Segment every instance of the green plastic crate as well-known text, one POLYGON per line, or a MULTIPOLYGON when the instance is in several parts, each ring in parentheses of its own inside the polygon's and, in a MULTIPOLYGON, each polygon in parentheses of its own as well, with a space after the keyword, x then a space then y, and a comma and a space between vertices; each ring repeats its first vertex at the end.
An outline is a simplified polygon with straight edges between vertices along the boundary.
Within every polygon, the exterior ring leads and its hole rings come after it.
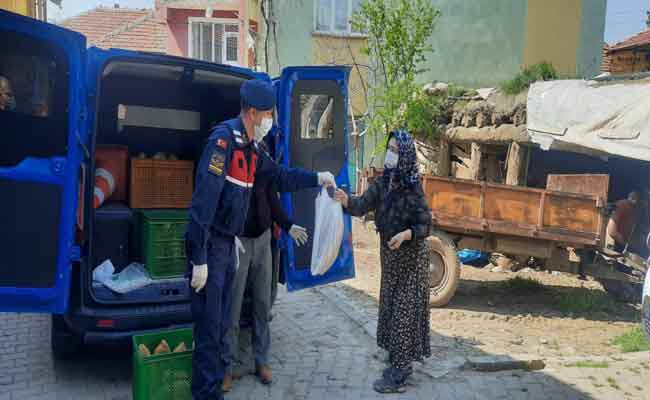
POLYGON ((140 214, 140 224, 141 250, 142 260, 153 279, 171 278, 181 276, 186 272, 187 264, 185 250, 185 233, 189 218, 188 210, 162 210, 146 211, 142 210, 140 214))
POLYGON ((192 329, 180 329, 133 336, 133 400, 191 400, 192 356, 193 338, 192 329), (171 353, 147 356, 142 356, 137 348, 141 344, 146 345, 153 354, 155 347, 165 338, 172 350, 183 341, 189 350, 178 353, 171 353))

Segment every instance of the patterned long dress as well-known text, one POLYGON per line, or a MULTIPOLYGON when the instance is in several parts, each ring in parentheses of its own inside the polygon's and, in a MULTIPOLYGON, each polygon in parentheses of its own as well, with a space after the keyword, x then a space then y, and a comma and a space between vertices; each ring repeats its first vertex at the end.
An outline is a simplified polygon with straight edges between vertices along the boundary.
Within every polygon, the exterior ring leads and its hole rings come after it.
POLYGON ((355 216, 361 216, 371 211, 375 211, 375 220, 381 243, 381 281, 377 338, 378 345, 389 352, 391 364, 398 368, 408 368, 413 361, 421 361, 431 355, 429 329, 429 312, 428 255, 425 239, 428 235, 431 222, 431 216, 420 185, 413 188, 389 191, 384 180, 376 179, 361 197, 350 197, 346 211, 355 216), (394 235, 410 228, 413 233, 412 240, 403 242, 399 249, 391 250, 387 244, 394 235))

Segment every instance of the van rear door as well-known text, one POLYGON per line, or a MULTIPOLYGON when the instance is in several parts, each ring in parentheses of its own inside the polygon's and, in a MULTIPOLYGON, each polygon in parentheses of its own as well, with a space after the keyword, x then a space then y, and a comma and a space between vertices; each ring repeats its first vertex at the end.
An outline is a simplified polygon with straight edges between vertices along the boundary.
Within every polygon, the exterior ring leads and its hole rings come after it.
MULTIPOLYGON (((276 85, 278 93, 278 124, 281 131, 278 146, 286 157, 282 157, 281 163, 293 167, 299 167, 315 171, 331 171, 336 177, 337 185, 346 189, 350 187, 348 172, 348 139, 347 122, 349 69, 344 67, 291 67, 283 70, 281 77, 276 85)), ((296 224, 306 227, 310 235, 310 239, 306 246, 297 247, 285 233, 282 246, 284 250, 283 265, 288 290, 292 291, 351 278, 354 277, 354 261, 352 247, 351 219, 349 215, 344 215, 344 235, 338 258, 328 272, 320 276, 312 276, 310 268, 312 251, 315 214, 315 198, 321 189, 314 189, 283 195, 283 205, 296 224)))
POLYGON ((86 41, 82 35, 56 26, 0 10, 0 75, 9 82, 15 99, 15 108, 8 109, 0 104, 0 278, 0 311, 62 313, 66 310, 68 303, 72 262, 79 259, 80 251, 73 241, 78 199, 80 167, 87 139, 85 123, 86 95, 84 90, 86 41))

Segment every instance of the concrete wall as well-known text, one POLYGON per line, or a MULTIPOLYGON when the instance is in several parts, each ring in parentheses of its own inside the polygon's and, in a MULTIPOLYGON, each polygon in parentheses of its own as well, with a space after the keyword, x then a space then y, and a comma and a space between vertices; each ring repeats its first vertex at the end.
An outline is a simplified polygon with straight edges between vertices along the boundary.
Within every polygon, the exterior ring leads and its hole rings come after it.
MULTIPOLYGON (((604 41, 605 22, 607 10, 607 0, 583 0, 580 48, 578 50, 578 76, 592 77, 601 73, 602 54, 602 49, 604 41)), ((608 0, 612 2, 618 0, 608 0)))
POLYGON ((492 85, 509 78, 517 73, 523 61, 524 32, 527 4, 526 0, 474 0, 468 1, 446 0, 431 0, 433 6, 442 12, 430 41, 433 52, 427 56, 428 60, 426 67, 430 70, 422 75, 422 81, 438 81, 453 82, 470 87, 492 85))
MULTIPOLYGON (((277 39, 279 46, 278 50, 280 63, 278 65, 275 55, 275 49, 271 46, 270 72, 272 76, 277 76, 283 66, 300 65, 310 65, 312 60, 312 50, 313 42, 312 38, 313 24, 313 0, 275 0, 274 4, 276 8, 275 13, 279 22, 277 26, 277 39)), ((263 55, 264 51, 263 42, 263 35, 261 35, 261 42, 259 46, 260 64, 264 66, 263 55)), ((262 22, 261 29, 266 29, 262 22)))
POLYGON ((526 20, 524 58, 524 65, 528 66, 543 62, 551 62, 560 74, 571 76, 577 74, 577 65, 578 51, 580 47, 582 24, 582 0, 529 0, 526 20))
POLYGON ((12 12, 28 16, 32 15, 32 0, 0 0, 0 9, 4 9, 12 12))

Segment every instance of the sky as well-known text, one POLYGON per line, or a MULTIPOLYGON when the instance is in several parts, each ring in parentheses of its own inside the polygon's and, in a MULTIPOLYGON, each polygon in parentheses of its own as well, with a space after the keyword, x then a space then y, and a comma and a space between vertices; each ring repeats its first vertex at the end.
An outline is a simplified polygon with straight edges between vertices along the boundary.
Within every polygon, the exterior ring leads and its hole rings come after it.
MULTIPOLYGON (((650 10, 650 0, 608 0, 608 6, 605 31, 605 41, 611 44, 618 42, 641 31, 645 28, 646 10, 650 10)), ((110 7, 117 3, 122 7, 139 8, 152 8, 155 0, 62 0, 63 8, 61 9, 51 3, 48 2, 48 14, 51 21, 55 22, 101 5, 110 7)), ((462 1, 472 1, 470 0, 459 0, 462 1)), ((588 2, 593 0, 586 0, 588 2)))

